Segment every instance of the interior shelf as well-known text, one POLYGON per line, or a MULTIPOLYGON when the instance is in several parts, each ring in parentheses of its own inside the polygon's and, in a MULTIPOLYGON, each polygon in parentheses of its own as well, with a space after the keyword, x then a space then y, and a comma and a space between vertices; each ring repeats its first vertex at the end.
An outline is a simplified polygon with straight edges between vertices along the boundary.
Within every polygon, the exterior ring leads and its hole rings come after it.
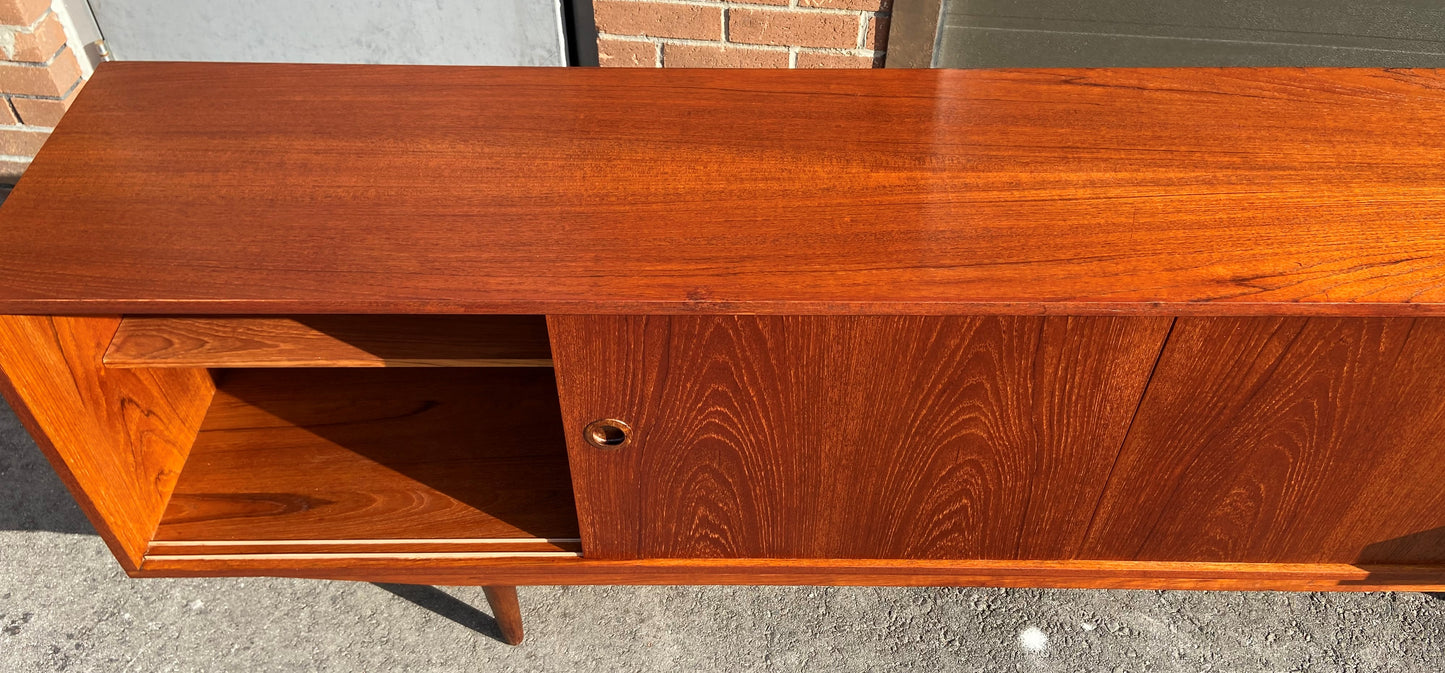
POLYGON ((579 533, 552 370, 516 368, 474 369, 240 369, 219 371, 218 389, 149 549, 151 554, 402 553, 444 553, 577 555, 579 533))
POLYGON ((544 317, 527 315, 435 316, 378 315, 312 315, 275 317, 135 316, 124 318, 103 359, 107 367, 552 367, 552 361, 544 317))

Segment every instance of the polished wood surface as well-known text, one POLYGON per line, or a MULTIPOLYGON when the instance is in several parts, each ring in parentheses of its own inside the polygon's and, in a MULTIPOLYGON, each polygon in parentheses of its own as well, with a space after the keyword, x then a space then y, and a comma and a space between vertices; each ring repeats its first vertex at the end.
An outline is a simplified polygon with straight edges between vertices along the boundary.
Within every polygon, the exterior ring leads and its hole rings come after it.
POLYGON ((226 558, 149 556, 138 577, 238 576, 258 575, 453 585, 474 584, 674 584, 956 586, 1228 590, 1351 591, 1445 591, 1445 573, 1440 566, 1385 565, 1148 562, 1114 561, 876 560, 856 559, 663 559, 629 560, 436 557, 352 558, 348 557, 306 558, 279 556, 240 556, 226 558))
POLYGON ((579 536, 552 372, 547 369, 305 369, 297 370, 241 369, 226 372, 154 537, 151 552, 193 552, 202 546, 207 554, 294 553, 577 552, 579 536))
POLYGON ((1172 333, 1099 504, 1097 516, 1080 558, 1185 561, 1439 564, 1445 572, 1445 379, 1445 319, 1180 318, 1172 333))
POLYGON ((484 586, 484 593, 496 623, 502 635, 503 641, 511 645, 519 645, 523 640, 524 635, 519 603, 516 588, 512 586, 484 586))
POLYGON ((656 317, 556 316, 550 318, 584 547, 589 558, 880 558, 1057 559, 1075 558, 1171 322, 1160 318, 1060 317, 849 317, 697 316, 656 317), (618 418, 630 424, 635 435, 626 447, 599 450, 582 440, 580 429, 594 418, 618 418))
POLYGON ((1179 561, 1284 563, 1445 564, 1445 458, 1439 438, 1445 436, 1445 320, 1426 318, 863 317, 555 316, 550 318, 585 551, 591 558, 890 558, 1179 561), (628 446, 611 450, 588 445, 579 430, 594 418, 620 418, 633 428, 628 446))
POLYGON ((1445 315, 1445 74, 1430 70, 1233 69, 772 71, 484 68, 128 62, 102 64, 0 211, 0 311, 31 313, 752 313, 1130 313, 1160 315, 1445 315))
POLYGON ((439 367, 552 366, 546 327, 543 316, 320 316, 191 317, 187 316, 125 317, 103 359, 108 367, 439 367))
POLYGON ((138 567, 182 467, 215 389, 205 370, 110 370, 103 367, 100 360, 120 321, 114 317, 52 317, 0 316, 0 390, 120 563, 129 570, 138 567))
POLYGON ((1445 589, 1445 401, 1445 71, 1232 69, 856 72, 542 69, 108 62, 84 89, 0 213, 0 387, 129 573, 139 576, 267 575, 485 586, 507 639, 522 637, 515 585, 608 583, 883 584, 1307 590, 1445 589))

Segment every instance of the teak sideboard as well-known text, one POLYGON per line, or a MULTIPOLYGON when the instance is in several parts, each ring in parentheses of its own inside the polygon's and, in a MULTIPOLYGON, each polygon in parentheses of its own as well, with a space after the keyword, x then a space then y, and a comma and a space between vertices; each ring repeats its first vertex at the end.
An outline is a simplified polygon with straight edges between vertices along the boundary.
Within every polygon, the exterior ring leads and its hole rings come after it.
POLYGON ((509 640, 521 638, 514 585, 679 583, 947 585, 1318 590, 1445 590, 1445 72, 1404 70, 1225 69, 801 72, 113 63, 102 65, 0 211, 0 387, 126 571, 136 577, 260 575, 485 586, 509 640))

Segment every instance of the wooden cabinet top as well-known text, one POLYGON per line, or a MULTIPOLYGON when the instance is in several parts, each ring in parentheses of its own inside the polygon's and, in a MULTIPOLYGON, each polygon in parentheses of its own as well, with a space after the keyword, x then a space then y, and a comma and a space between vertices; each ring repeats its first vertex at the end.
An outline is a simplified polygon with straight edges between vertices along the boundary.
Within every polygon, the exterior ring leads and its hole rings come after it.
POLYGON ((0 312, 17 313, 931 313, 1445 315, 1445 71, 1333 69, 883 70, 845 71, 563 69, 163 63, 106 63, 96 72, 0 212, 0 312))

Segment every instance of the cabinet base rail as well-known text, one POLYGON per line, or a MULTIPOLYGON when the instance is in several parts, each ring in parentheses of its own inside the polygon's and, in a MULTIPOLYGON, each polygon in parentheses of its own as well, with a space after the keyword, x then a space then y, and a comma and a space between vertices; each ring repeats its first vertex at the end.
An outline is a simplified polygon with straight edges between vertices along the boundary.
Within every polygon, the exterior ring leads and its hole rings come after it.
POLYGON ((490 558, 461 553, 453 555, 351 557, 308 555, 304 560, 283 554, 238 555, 201 559, 183 556, 149 555, 140 569, 130 574, 138 577, 263 576, 450 585, 655 585, 678 584, 762 585, 977 586, 1001 587, 1320 591, 1445 591, 1445 565, 1360 565, 1325 563, 1226 563, 1204 562, 904 560, 848 559, 679 559, 607 560, 580 558, 490 558))

